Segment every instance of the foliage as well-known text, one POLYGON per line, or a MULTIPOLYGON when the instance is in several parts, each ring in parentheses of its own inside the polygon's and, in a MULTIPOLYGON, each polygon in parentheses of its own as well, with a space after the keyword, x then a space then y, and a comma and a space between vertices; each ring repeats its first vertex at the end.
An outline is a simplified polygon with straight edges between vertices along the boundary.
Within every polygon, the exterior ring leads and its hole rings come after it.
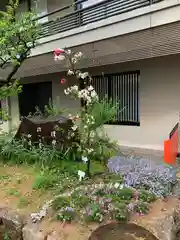
POLYGON ((71 222, 75 217, 75 212, 73 208, 69 207, 64 207, 66 208, 62 208, 58 213, 57 216, 57 220, 59 220, 65 222, 71 222))
MULTIPOLYGON (((15 75, 23 63, 28 57, 31 53, 32 48, 34 48, 36 44, 40 29, 38 24, 35 20, 35 14, 31 12, 27 12, 19 14, 17 14, 17 10, 19 5, 19 0, 9 0, 6 11, 1 11, 0 14, 0 69, 7 69, 7 75, 4 79, 0 78, 0 100, 16 95, 20 92, 22 88, 19 84, 19 81, 15 80, 15 75)), ((0 110, 0 118, 6 121, 9 117, 6 109, 0 110)))
POLYGON ((57 175, 53 174, 49 173, 51 172, 44 171, 40 173, 36 178, 33 185, 33 189, 38 190, 36 189, 46 190, 50 188, 54 187, 55 184, 58 183, 58 179, 57 175))
POLYGON ((86 214, 85 212, 84 217, 85 221, 90 222, 96 222, 100 223, 102 222, 104 217, 100 206, 99 204, 92 203, 94 204, 91 204, 86 210, 86 214))
POLYGON ((65 109, 61 109, 59 108, 54 104, 53 103, 51 99, 49 99, 49 103, 48 104, 44 106, 44 112, 41 112, 41 111, 37 106, 34 113, 32 114, 33 113, 29 113, 28 117, 33 117, 38 116, 43 118, 46 117, 44 118, 50 117, 54 117, 62 115, 66 110, 65 109))
POLYGON ((16 15, 19 4, 19 0, 10 0, 7 6, 7 11, 1 12, 0 25, 0 67, 3 69, 10 65, 13 67, 10 73, 3 83, 6 84, 12 83, 12 78, 17 71, 21 65, 30 54, 31 53, 31 49, 35 47, 36 42, 39 35, 39 27, 37 21, 34 21, 35 15, 31 12, 27 12, 16 15))
POLYGON ((60 209, 65 207, 69 205, 70 203, 70 199, 68 197, 62 196, 58 196, 60 197, 55 198, 53 202, 52 207, 54 210, 60 210, 60 209))
MULTIPOLYGON (((24 143, 25 139, 22 141, 12 140, 7 142, 1 143, 0 147, 1 151, 1 155, 2 159, 6 162, 12 162, 16 164, 20 164, 24 163, 29 164, 35 164, 35 163, 42 166, 42 167, 49 166, 56 162, 60 160, 62 156, 59 151, 54 148, 49 148, 45 147, 41 148, 31 145, 32 146, 28 149, 24 143)), ((27 144, 31 144, 30 140, 29 142, 28 140, 27 144)))
POLYGON ((126 204, 120 203, 115 205, 115 209, 113 211, 112 216, 113 214, 112 218, 120 222, 125 221, 127 221, 129 218, 129 212, 126 204))
POLYGON ((146 190, 142 189, 143 190, 140 190, 139 196, 140 197, 138 198, 144 202, 150 203, 151 202, 155 201, 156 199, 155 195, 146 190))
POLYGON ((134 211, 137 213, 142 214, 140 215, 147 214, 149 211, 149 207, 147 203, 141 202, 139 202, 135 204, 134 211))

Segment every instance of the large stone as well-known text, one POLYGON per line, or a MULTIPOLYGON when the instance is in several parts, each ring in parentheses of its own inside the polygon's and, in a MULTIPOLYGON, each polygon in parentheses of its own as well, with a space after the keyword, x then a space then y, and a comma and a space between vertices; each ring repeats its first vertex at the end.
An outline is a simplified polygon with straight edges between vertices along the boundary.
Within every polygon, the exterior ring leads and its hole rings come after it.
POLYGON ((23 240, 45 240, 46 238, 42 232, 41 232, 36 224, 29 224, 25 226, 24 226, 22 230, 23 240))
POLYGON ((13 240, 22 240, 22 234, 23 222, 23 218, 17 213, 7 208, 1 208, 0 211, 0 233, 2 237, 5 234, 7 234, 10 239, 13 240))
POLYGON ((151 232, 160 240, 178 240, 177 235, 179 234, 180 230, 180 202, 178 199, 174 198, 169 198, 167 202, 163 202, 162 200, 158 200, 153 206, 150 212, 147 216, 140 217, 136 217, 131 221, 145 228, 151 232))

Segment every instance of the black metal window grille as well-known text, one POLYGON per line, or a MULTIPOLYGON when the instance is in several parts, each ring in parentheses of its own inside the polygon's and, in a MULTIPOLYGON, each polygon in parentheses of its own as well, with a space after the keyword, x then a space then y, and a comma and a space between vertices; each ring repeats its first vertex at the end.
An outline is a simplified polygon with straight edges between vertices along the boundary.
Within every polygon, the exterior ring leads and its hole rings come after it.
POLYGON ((119 103, 119 109, 117 110, 116 119, 115 121, 108 123, 111 124, 127 125, 136 126, 140 126, 139 105, 139 92, 140 72, 138 71, 135 71, 131 72, 125 72, 121 73, 102 76, 95 76, 93 79, 93 84, 96 91, 99 97, 99 99, 103 99, 106 96, 113 101, 114 104, 119 103))

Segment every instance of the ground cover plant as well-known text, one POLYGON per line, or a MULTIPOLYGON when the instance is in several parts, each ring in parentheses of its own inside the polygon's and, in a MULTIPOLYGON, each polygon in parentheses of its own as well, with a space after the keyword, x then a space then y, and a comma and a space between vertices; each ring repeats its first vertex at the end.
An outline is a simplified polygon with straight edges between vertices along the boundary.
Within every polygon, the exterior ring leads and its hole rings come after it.
POLYGON ((136 189, 124 186, 121 182, 123 178, 119 178, 119 183, 116 177, 114 182, 111 177, 114 175, 109 175, 109 183, 100 182, 88 185, 82 185, 76 188, 69 194, 64 194, 59 196, 53 201, 52 206, 55 212, 56 218, 61 221, 67 221, 69 222, 78 220, 84 222, 98 222, 98 223, 109 220, 127 221, 133 212, 138 215, 143 215, 148 213, 149 209, 149 203, 153 202, 156 198, 155 195, 143 189, 136 190, 136 189))

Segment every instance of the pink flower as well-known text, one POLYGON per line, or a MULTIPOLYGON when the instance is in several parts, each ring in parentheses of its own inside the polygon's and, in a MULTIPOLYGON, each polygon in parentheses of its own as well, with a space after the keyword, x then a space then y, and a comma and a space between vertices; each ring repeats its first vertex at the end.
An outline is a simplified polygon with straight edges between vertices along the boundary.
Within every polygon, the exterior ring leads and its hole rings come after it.
POLYGON ((61 79, 61 84, 65 84, 66 80, 65 79, 61 79))
POLYGON ((62 54, 63 53, 64 53, 66 52, 62 49, 56 49, 54 52, 54 56, 58 56, 62 54))

